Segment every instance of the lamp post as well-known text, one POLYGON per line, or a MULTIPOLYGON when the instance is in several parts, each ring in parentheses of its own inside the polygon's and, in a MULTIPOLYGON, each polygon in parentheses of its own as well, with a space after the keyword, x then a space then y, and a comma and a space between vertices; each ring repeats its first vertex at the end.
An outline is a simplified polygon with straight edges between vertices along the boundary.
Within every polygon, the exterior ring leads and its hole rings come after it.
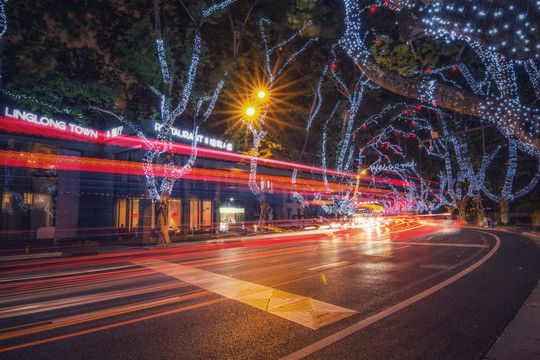
POLYGON ((250 123, 257 112, 254 106, 250 105, 249 105, 244 109, 244 113, 246 117, 245 121, 246 123, 245 137, 244 140, 244 150, 246 151, 248 150, 248 146, 249 126, 246 125, 250 123))
MULTIPOLYGON (((267 106, 268 96, 268 90, 260 88, 262 89, 255 90, 250 97, 250 101, 244 106, 243 113, 245 117, 245 121, 250 123, 254 120, 256 116, 261 116, 258 114, 264 114, 263 106, 267 106)), ((246 131, 244 147, 247 151, 248 145, 248 131, 246 131)))
POLYGON ((359 183, 361 178, 361 175, 364 176, 367 174, 367 169, 362 169, 362 167, 360 167, 358 173, 358 174, 356 177, 356 184, 354 193, 353 198, 355 202, 358 194, 359 183))

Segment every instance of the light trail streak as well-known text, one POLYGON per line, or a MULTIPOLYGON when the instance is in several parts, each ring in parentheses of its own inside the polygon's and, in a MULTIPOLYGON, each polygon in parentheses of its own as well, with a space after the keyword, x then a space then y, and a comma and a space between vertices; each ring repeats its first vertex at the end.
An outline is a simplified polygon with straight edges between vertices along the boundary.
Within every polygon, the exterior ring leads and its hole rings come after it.
POLYGON ((50 320, 48 324, 43 324, 40 322, 38 326, 27 325, 27 328, 8 332, 0 333, 0 340, 4 340, 56 329, 68 326, 81 324, 87 322, 120 315, 159 306, 194 299, 206 295, 206 291, 197 290, 197 292, 185 295, 155 299, 138 303, 121 306, 113 308, 95 311, 67 317, 50 320))
POLYGON ((108 273, 86 276, 72 277, 60 280, 58 279, 34 281, 21 283, 7 284, 0 286, 0 290, 2 290, 0 297, 7 297, 15 295, 22 292, 27 293, 37 291, 56 290, 61 288, 68 287, 73 283, 79 286, 83 285, 96 284, 101 282, 105 282, 113 280, 117 278, 123 279, 145 275, 145 271, 136 270, 128 272, 120 272, 108 273), (7 292, 10 290, 14 292, 7 292))
POLYGON ((0 353, 4 352, 41 344, 73 337, 113 328, 147 320, 167 315, 169 315, 210 305, 227 300, 226 298, 219 298, 221 299, 212 300, 202 303, 192 305, 159 313, 111 324, 85 330, 73 333, 71 333, 55 337, 22 344, 0 349, 0 353))
MULTIPOLYGON (((163 284, 143 287, 127 290, 100 293, 91 295, 79 296, 55 300, 40 302, 36 305, 30 304, 23 306, 15 306, 3 308, 0 311, 0 319, 49 311, 76 306, 84 305, 94 303, 123 298, 155 292, 167 290, 178 289, 183 287, 176 282, 169 284, 163 284)), ((189 286, 189 284, 185 284, 185 286, 189 286)), ((26 327, 29 325, 24 325, 22 326, 26 327)), ((4 331, 8 329, 1 329, 4 331)))
MULTIPOLYGON (((11 133, 37 136, 57 139, 98 143, 136 149, 152 150, 168 152, 183 155, 190 155, 192 151, 192 145, 173 143, 163 141, 147 139, 144 140, 135 136, 122 135, 110 138, 108 138, 106 132, 98 131, 98 139, 85 137, 75 133, 63 132, 59 132, 54 129, 40 126, 33 123, 26 122, 16 119, 0 116, 0 131, 11 133)), ((334 176, 355 179, 358 174, 329 169, 315 166, 272 159, 262 159, 258 158, 256 163, 260 166, 265 166, 293 170, 295 169, 309 173, 326 174, 334 176)), ((197 151, 199 157, 250 164, 252 156, 224 151, 216 150, 198 146, 197 151)), ((388 181, 395 185, 404 187, 415 186, 413 181, 407 181, 391 179, 374 176, 361 176, 361 179, 371 181, 380 182, 381 180, 388 181)), ((408 178, 408 176, 400 175, 408 178)))
MULTIPOLYGON (((133 175, 145 175, 144 167, 149 165, 144 163, 116 160, 80 157, 51 154, 43 154, 0 150, 0 156, 3 160, 5 166, 32 168, 64 170, 133 175)), ((328 190, 338 193, 352 192, 353 186, 336 183, 329 183, 325 185, 322 181, 302 179, 298 179, 295 185, 291 184, 289 177, 257 174, 256 182, 271 181, 274 187, 286 191, 304 191, 311 194, 328 190)), ((201 180, 247 185, 250 180, 250 174, 238 172, 221 170, 192 168, 189 173, 182 174, 182 178, 186 179, 201 180)), ((360 187, 359 191, 364 195, 385 196, 395 197, 396 191, 381 189, 376 192, 372 188, 360 187)), ((153 171, 155 176, 167 177, 173 176, 180 172, 175 172, 171 175, 171 166, 167 165, 153 164, 153 171)), ((404 196, 398 199, 405 200, 407 195, 400 193, 404 196)))
POLYGON ((348 261, 342 261, 340 262, 328 264, 323 265, 311 268, 307 269, 311 271, 314 270, 325 269, 335 267, 337 267, 348 263, 348 261))
MULTIPOLYGON (((267 267, 286 271, 279 278, 286 276, 293 279, 279 283, 273 287, 319 276, 319 273, 301 276, 310 270, 324 270, 349 263, 353 258, 309 268, 307 266, 310 262, 305 259, 304 266, 293 266, 286 258, 297 261, 299 253, 312 254, 315 250, 319 254, 329 251, 337 251, 379 242, 392 243, 397 239, 389 239, 388 235, 398 235, 400 240, 418 235, 418 230, 424 228, 423 234, 437 232, 444 228, 460 225, 446 221, 436 221, 432 223, 416 218, 386 218, 389 231, 378 236, 378 242, 363 238, 355 239, 349 238, 350 234, 362 234, 356 229, 333 229, 314 231, 300 237, 296 234, 273 234, 266 238, 262 237, 244 242, 234 241, 230 243, 205 245, 175 249, 165 249, 158 251, 135 252, 120 257, 119 261, 129 261, 134 258, 139 261, 169 258, 182 261, 182 265, 210 266, 219 264, 249 261, 283 255, 285 264, 267 267), (204 259, 193 259, 186 261, 186 257, 209 255, 213 257, 204 259), (272 245, 291 245, 287 248, 267 250, 272 245), (227 251, 236 249, 241 250, 245 253, 232 256, 227 251), (332 239, 320 238, 323 234, 332 235, 332 239)), ((135 312, 202 296, 208 293, 202 289, 194 292, 173 297, 167 297, 56 319, 46 322, 40 322, 0 330, 0 340, 35 334, 41 332, 135 312)), ((40 309, 29 307, 21 310, 29 313, 46 311, 91 302, 96 302, 174 288, 179 285, 171 283, 123 291, 103 293, 44 303, 40 309)), ((129 320, 59 336, 4 348, 0 352, 8 351, 90 333, 209 305, 226 299, 220 299, 162 312, 129 320)), ((69 288, 76 288, 80 286, 76 279, 85 279, 94 280, 95 275, 111 275, 110 278, 123 279, 122 274, 130 272, 118 270, 108 274, 88 274, 88 276, 71 276, 63 282, 69 288)), ((397 245, 422 245, 419 243, 398 241, 397 245)), ((11 309, 6 309, 5 316, 16 316, 10 313, 11 309)), ((97 262, 93 258, 88 261, 93 264, 97 262)), ((275 272, 269 279, 276 279, 275 272)), ((47 279, 47 283, 58 279, 47 279)), ((116 269, 110 266, 104 270, 116 269)), ((31 282, 39 282, 27 277, 31 282)), ((451 244, 459 247, 463 244, 451 244)), ((105 255, 111 261, 116 261, 105 255)))
POLYGON ((119 269, 124 268, 133 267, 133 265, 124 265, 120 266, 116 266, 107 268, 96 269, 92 269, 76 271, 65 272, 43 275, 45 274, 39 275, 34 275, 11 278, 0 279, 0 283, 5 282, 9 282, 29 280, 38 279, 59 277, 73 275, 78 274, 100 272, 119 269))
MULTIPOLYGON (((282 241, 308 240, 311 235, 315 240, 317 235, 324 234, 334 230, 323 229, 319 230, 312 230, 303 232, 300 238, 298 233, 294 234, 289 233, 260 235, 256 237, 250 237, 248 242, 242 237, 232 238, 225 242, 214 242, 207 244, 194 246, 190 245, 182 245, 170 248, 139 251, 131 251, 125 254, 104 254, 82 257, 77 260, 70 258, 60 258, 53 261, 49 260, 43 260, 28 262, 26 268, 19 268, 10 270, 10 266, 2 266, 0 269, 4 275, 9 274, 19 274, 32 271, 41 271, 65 268, 75 265, 80 266, 90 266, 102 264, 111 264, 115 262, 121 262, 130 261, 130 259, 142 256, 159 256, 164 259, 169 258, 171 259, 185 253, 189 257, 189 253, 194 254, 203 250, 208 254, 213 251, 240 246, 245 247, 267 246, 269 241, 277 242, 282 241)), ((458 222, 450 222, 446 221, 446 228, 451 229, 464 225, 458 222)), ((405 219, 401 217, 392 219, 403 224, 405 219)), ((357 231, 355 229, 346 231, 357 231)))

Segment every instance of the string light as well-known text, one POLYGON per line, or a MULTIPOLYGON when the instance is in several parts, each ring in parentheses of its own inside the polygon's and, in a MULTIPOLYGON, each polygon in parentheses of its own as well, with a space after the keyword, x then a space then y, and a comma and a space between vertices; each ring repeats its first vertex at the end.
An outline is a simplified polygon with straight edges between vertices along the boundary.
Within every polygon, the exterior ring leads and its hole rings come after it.
POLYGON ((499 195, 492 193, 484 183, 482 186, 483 193, 491 199, 500 202, 504 200, 509 202, 525 195, 532 191, 537 185, 540 178, 540 160, 536 174, 531 179, 528 184, 518 191, 513 192, 513 187, 518 165, 518 158, 517 154, 518 148, 517 143, 515 139, 510 139, 508 146, 509 159, 507 164, 506 173, 503 186, 500 194, 499 195))
POLYGON ((207 17, 211 15, 214 12, 218 10, 222 9, 235 2, 237 0, 226 0, 214 5, 207 9, 203 11, 202 12, 203 17, 207 17))
MULTIPOLYGON (((140 129, 137 129, 137 134, 146 141, 148 149, 143 158, 144 164, 143 169, 146 179, 148 192, 153 202, 159 201, 164 194, 170 194, 177 178, 181 177, 190 172, 197 158, 197 147, 198 131, 201 124, 207 121, 215 106, 218 97, 224 84, 223 80, 219 81, 211 97, 203 96, 197 100, 192 138, 191 151, 188 159, 184 165, 180 167, 175 166, 172 157, 164 165, 166 175, 159 185, 153 166, 156 159, 160 156, 172 152, 172 143, 167 140, 173 124, 185 111, 191 97, 193 85, 195 80, 201 52, 201 38, 198 33, 194 35, 191 61, 186 80, 183 86, 181 97, 177 104, 173 108, 173 100, 153 86, 149 86, 150 90, 159 98, 160 107, 161 127, 157 135, 157 140, 162 140, 159 147, 148 141, 140 129), (206 104, 206 109, 200 117, 200 112, 206 104)), ((164 42, 161 37, 156 37, 156 45, 162 78, 162 86, 168 90, 171 86, 171 79, 169 65, 166 59, 166 52, 164 42)), ((214 5, 202 12, 202 17, 208 17, 215 11, 222 9, 234 2, 236 0, 227 0, 214 5)), ((132 124, 121 117, 115 116, 135 128, 132 124)))
POLYGON ((323 82, 323 80, 328 70, 328 65, 326 65, 323 71, 322 75, 319 79, 317 87, 317 105, 315 109, 311 115, 310 116, 307 123, 306 130, 308 132, 311 127, 312 123, 314 119, 318 114, 322 104, 323 100, 321 89, 323 82))
MULTIPOLYGON (((498 94, 489 93, 490 78, 480 82, 475 81, 462 63, 454 68, 459 68, 473 91, 480 95, 493 96, 492 100, 483 101, 477 108, 477 116, 497 124, 505 136, 517 136, 521 139, 520 148, 535 156, 540 157, 540 117, 538 109, 533 110, 520 103, 515 71, 515 61, 506 59, 495 51, 504 51, 503 47, 513 46, 515 55, 522 54, 539 58, 540 54, 538 43, 535 52, 531 51, 536 34, 535 26, 531 26, 532 19, 538 18, 538 8, 525 11, 513 7, 513 15, 505 19, 504 27, 516 29, 515 33, 500 30, 502 15, 505 10, 498 8, 486 0, 481 2, 437 0, 427 5, 409 1, 400 2, 397 11, 405 10, 419 15, 426 28, 427 33, 438 39, 448 42, 455 40, 463 40, 474 49, 490 73, 497 86, 498 94), (493 20, 491 27, 483 29, 491 18, 500 20, 493 20), (500 40, 504 46, 494 46, 494 40, 500 40), (481 43, 490 44, 485 47, 481 43)), ((341 43, 351 58, 363 68, 371 55, 364 41, 361 16, 371 16, 370 8, 361 8, 357 1, 344 0, 345 10, 345 31, 341 43)), ((418 98, 429 103, 440 103, 435 97, 435 83, 430 81, 419 87, 418 98)), ((533 61, 529 59, 524 64, 537 94, 540 93, 538 82, 538 72, 533 61)), ((429 76, 436 75, 459 89, 456 83, 447 79, 441 69, 430 69, 429 76)), ((385 5, 377 1, 372 7, 376 8, 385 5)))
POLYGON ((540 71, 536 65, 536 64, 533 59, 528 59, 528 60, 524 62, 524 67, 535 90, 536 96, 538 98, 540 98, 540 71))

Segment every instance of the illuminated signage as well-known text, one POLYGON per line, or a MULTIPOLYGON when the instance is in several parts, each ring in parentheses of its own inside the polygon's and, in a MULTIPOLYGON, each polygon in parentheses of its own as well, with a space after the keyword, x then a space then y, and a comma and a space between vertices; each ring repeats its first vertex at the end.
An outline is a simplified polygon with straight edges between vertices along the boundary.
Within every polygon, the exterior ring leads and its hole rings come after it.
MULTIPOLYGON (((77 124, 67 122, 31 112, 5 106, 4 111, 4 116, 15 119, 35 124, 39 126, 50 128, 58 131, 71 133, 94 139, 105 138, 110 139, 116 137, 121 136, 125 126, 118 126, 104 132, 96 130, 77 124)), ((233 151, 233 144, 213 138, 210 138, 203 135, 196 135, 196 143, 223 150, 233 151)), ((172 127, 169 132, 175 137, 186 140, 193 141, 195 135, 191 132, 172 127)), ((153 130, 158 131, 162 130, 162 125, 156 122, 153 130)))
POLYGON ((374 171, 390 171, 394 170, 397 171, 401 169, 410 168, 414 168, 417 164, 413 161, 410 162, 402 164, 390 165, 378 165, 370 166, 369 168, 374 171))
MULTIPOLYGON (((229 143, 202 135, 197 135, 196 140, 198 144, 203 144, 212 147, 224 150, 232 151, 233 147, 231 143, 229 143)), ((172 127, 170 128, 170 132, 173 136, 186 140, 194 141, 194 134, 186 130, 176 128, 172 127)), ((163 125, 155 122, 154 129, 156 132, 161 130, 163 125)))
POLYGON ((9 107, 5 107, 4 114, 7 117, 33 123, 41 126, 55 129, 60 131, 64 131, 92 138, 98 138, 98 131, 77 124, 67 123, 61 120, 57 120, 46 116, 42 116, 34 113, 17 109, 9 109, 9 107))
POLYGON ((239 213, 237 214, 244 213, 244 209, 242 208, 225 207, 221 207, 218 211, 222 214, 234 214, 239 213))
POLYGON ((107 134, 107 138, 110 138, 115 137, 121 135, 123 130, 123 126, 118 126, 120 127, 117 127, 107 131, 106 134, 107 134))

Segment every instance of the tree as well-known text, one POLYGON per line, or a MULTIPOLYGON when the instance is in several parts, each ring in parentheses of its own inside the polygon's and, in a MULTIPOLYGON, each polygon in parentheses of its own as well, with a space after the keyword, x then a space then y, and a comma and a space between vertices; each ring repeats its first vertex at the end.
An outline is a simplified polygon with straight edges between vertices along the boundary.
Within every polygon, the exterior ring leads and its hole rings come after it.
MULTIPOLYGON (((274 91, 279 79, 287 68, 296 58, 301 53, 313 42, 318 39, 312 37, 301 44, 299 49, 288 52, 288 56, 282 57, 284 47, 290 46, 293 41, 299 38, 299 34, 309 26, 309 23, 302 27, 299 31, 283 41, 279 41, 276 45, 270 45, 265 28, 269 21, 263 18, 260 22, 260 27, 261 35, 264 45, 264 73, 266 86, 265 90, 270 94, 274 91)), ((259 107, 258 113, 256 111, 244 119, 253 138, 250 153, 250 174, 248 183, 249 187, 253 193, 258 199, 260 204, 260 210, 259 227, 265 227, 265 221, 269 218, 268 213, 270 209, 265 195, 257 183, 257 166, 259 149, 267 133, 265 122, 272 106, 278 106, 278 104, 272 104, 270 99, 259 107), (257 118, 254 122, 250 117, 257 114, 257 118)))
MULTIPOLYGON (((190 171, 196 159, 199 127, 210 117, 225 80, 218 81, 211 95, 194 94, 194 83, 200 63, 203 58, 201 28, 213 13, 231 5, 235 0, 222 1, 207 7, 201 1, 196 4, 201 9, 187 34, 187 40, 178 47, 172 28, 161 25, 166 17, 174 13, 170 3, 162 4, 157 0, 153 1, 153 28, 145 13, 121 6, 113 11, 101 13, 109 4, 97 4, 98 15, 94 13, 76 24, 87 24, 86 19, 95 17, 100 23, 109 19, 115 27, 120 23, 111 14, 126 13, 125 20, 133 20, 133 26, 123 36, 105 33, 104 47, 99 46, 99 37, 104 35, 85 29, 78 32, 86 41, 98 45, 82 46, 82 53, 88 53, 88 49, 94 47, 95 60, 94 67, 88 67, 85 72, 76 71, 87 66, 89 61, 77 63, 79 51, 62 66, 44 70, 47 81, 34 87, 31 82, 22 83, 15 78, 8 85, 15 90, 4 89, 4 93, 16 100, 29 103, 49 111, 64 107, 70 112, 82 116, 91 112, 105 115, 111 121, 119 121, 132 128, 143 141, 147 150, 143 158, 147 189, 154 205, 160 231, 159 242, 169 244, 167 200, 177 179, 190 171), (191 111, 193 121, 192 148, 189 158, 182 166, 176 166, 171 152, 170 131, 174 124, 182 119, 191 105, 195 109, 191 111), (153 93, 157 100, 157 110, 153 115, 160 120, 160 129, 157 135, 157 142, 150 139, 137 125, 138 117, 128 110, 136 108, 149 110, 146 103, 133 104, 143 98, 137 93, 144 90, 153 93), (115 93, 126 105, 117 109, 110 95, 115 90, 134 89, 136 84, 137 90, 125 96, 115 93), (165 164, 165 174, 158 177, 154 172, 154 164, 165 164), (117 84, 118 77, 112 76, 112 81, 106 76, 113 73, 120 74, 122 81, 117 84), (135 55, 133 49, 141 50, 141 54, 135 55), (107 47, 111 42, 116 44, 116 48, 107 47), (98 97, 101 92, 109 96, 98 97), (131 46, 122 46, 131 41, 131 46), (167 41, 174 45, 168 48, 167 41), (180 53, 180 60, 174 59, 180 53), (54 100, 54 104, 49 103, 50 98, 54 100), (187 54, 188 61, 183 61, 187 54)), ((39 44, 54 41, 41 33, 30 33, 23 34, 29 36, 33 35, 39 44)), ((63 27, 53 20, 37 18, 55 31, 63 27)), ((78 41, 68 39, 75 34, 66 33, 68 47, 77 47, 78 41)), ((11 47, 14 51, 20 45, 19 39, 14 39, 11 47)), ((57 17, 70 14, 64 10, 52 15, 57 17)), ((40 76, 31 69, 27 78, 40 76)), ((22 48, 35 56, 38 52, 22 48)), ((74 8, 70 11, 76 12, 81 9, 74 8)), ((22 66, 21 72, 28 71, 22 66)), ((15 70, 17 64, 11 64, 15 70)))
MULTIPOLYGON (((510 223, 509 210, 509 203, 514 200, 525 195, 534 189, 540 179, 540 164, 538 165, 538 169, 527 184, 517 191, 515 189, 515 183, 518 173, 518 161, 519 159, 517 145, 515 140, 511 139, 508 142, 508 160, 506 163, 506 171, 503 178, 503 184, 497 184, 495 187, 497 191, 490 190, 490 184, 484 183, 482 186, 482 191, 491 199, 499 203, 501 222, 506 224, 510 223)), ((500 166, 497 170, 500 172, 500 166)))
MULTIPOLYGON (((538 136, 540 127, 540 110, 528 108, 515 97, 507 97, 506 95, 517 95, 513 62, 505 58, 510 53, 490 43, 497 37, 486 29, 482 18, 476 24, 491 36, 477 37, 475 31, 471 32, 472 26, 467 26, 467 21, 474 22, 479 11, 471 3, 463 5, 442 1, 398 1, 394 3, 387 1, 368 7, 362 7, 358 0, 344 0, 346 29, 342 39, 342 45, 366 76, 379 85, 397 94, 429 104, 435 103, 442 108, 486 119, 497 124, 506 135, 513 135, 519 138, 521 146, 540 157, 540 140, 538 136), (393 72, 380 65, 371 53, 364 39, 368 29, 363 27, 363 18, 379 11, 384 11, 388 17, 392 11, 398 14, 396 18, 406 42, 421 36, 433 36, 437 38, 456 39, 463 41, 477 52, 484 65, 491 73, 495 82, 508 84, 511 88, 508 93, 502 92, 497 96, 471 93, 460 88, 455 83, 406 77, 393 72), (459 21, 452 21, 458 15, 446 8, 456 9, 463 13, 459 21), (425 16, 419 13, 430 14, 425 16)), ((519 36, 510 49, 519 48, 521 51, 509 51, 526 60, 532 84, 538 88, 538 72, 532 59, 537 59, 538 53, 534 51, 537 39, 527 31, 526 36, 519 36)), ((534 8, 530 9, 525 6, 522 12, 515 12, 519 20, 524 22, 538 18, 538 10, 534 8)), ((489 10, 489 16, 497 17, 503 15, 497 7, 498 2, 482 2, 483 11, 489 10)))
MULTIPOLYGON (((224 82, 223 80, 219 81, 212 95, 200 97, 197 101, 193 122, 192 145, 191 153, 186 163, 180 167, 175 166, 173 157, 171 155, 171 142, 167 140, 172 127, 185 112, 189 104, 201 54, 201 37, 199 33, 199 29, 204 19, 209 16, 215 11, 235 1, 224 1, 202 11, 195 29, 191 61, 181 92, 176 90, 174 68, 168 57, 161 26, 162 8, 158 0, 154 0, 154 25, 156 49, 160 67, 161 83, 159 87, 149 84, 147 85, 159 100, 159 115, 161 124, 157 139, 161 143, 157 146, 149 144, 149 148, 144 157, 144 167, 147 183, 147 188, 155 208, 160 235, 157 243, 170 243, 168 220, 168 200, 177 179, 190 172, 197 156, 198 133, 200 125, 208 119, 214 107, 224 82), (165 176, 160 180, 154 172, 154 163, 164 163, 166 167, 165 176)), ((134 127, 132 123, 122 117, 96 107, 95 109, 112 115, 128 125, 134 127)), ((146 136, 139 129, 138 134, 142 139, 147 140, 146 136)))

